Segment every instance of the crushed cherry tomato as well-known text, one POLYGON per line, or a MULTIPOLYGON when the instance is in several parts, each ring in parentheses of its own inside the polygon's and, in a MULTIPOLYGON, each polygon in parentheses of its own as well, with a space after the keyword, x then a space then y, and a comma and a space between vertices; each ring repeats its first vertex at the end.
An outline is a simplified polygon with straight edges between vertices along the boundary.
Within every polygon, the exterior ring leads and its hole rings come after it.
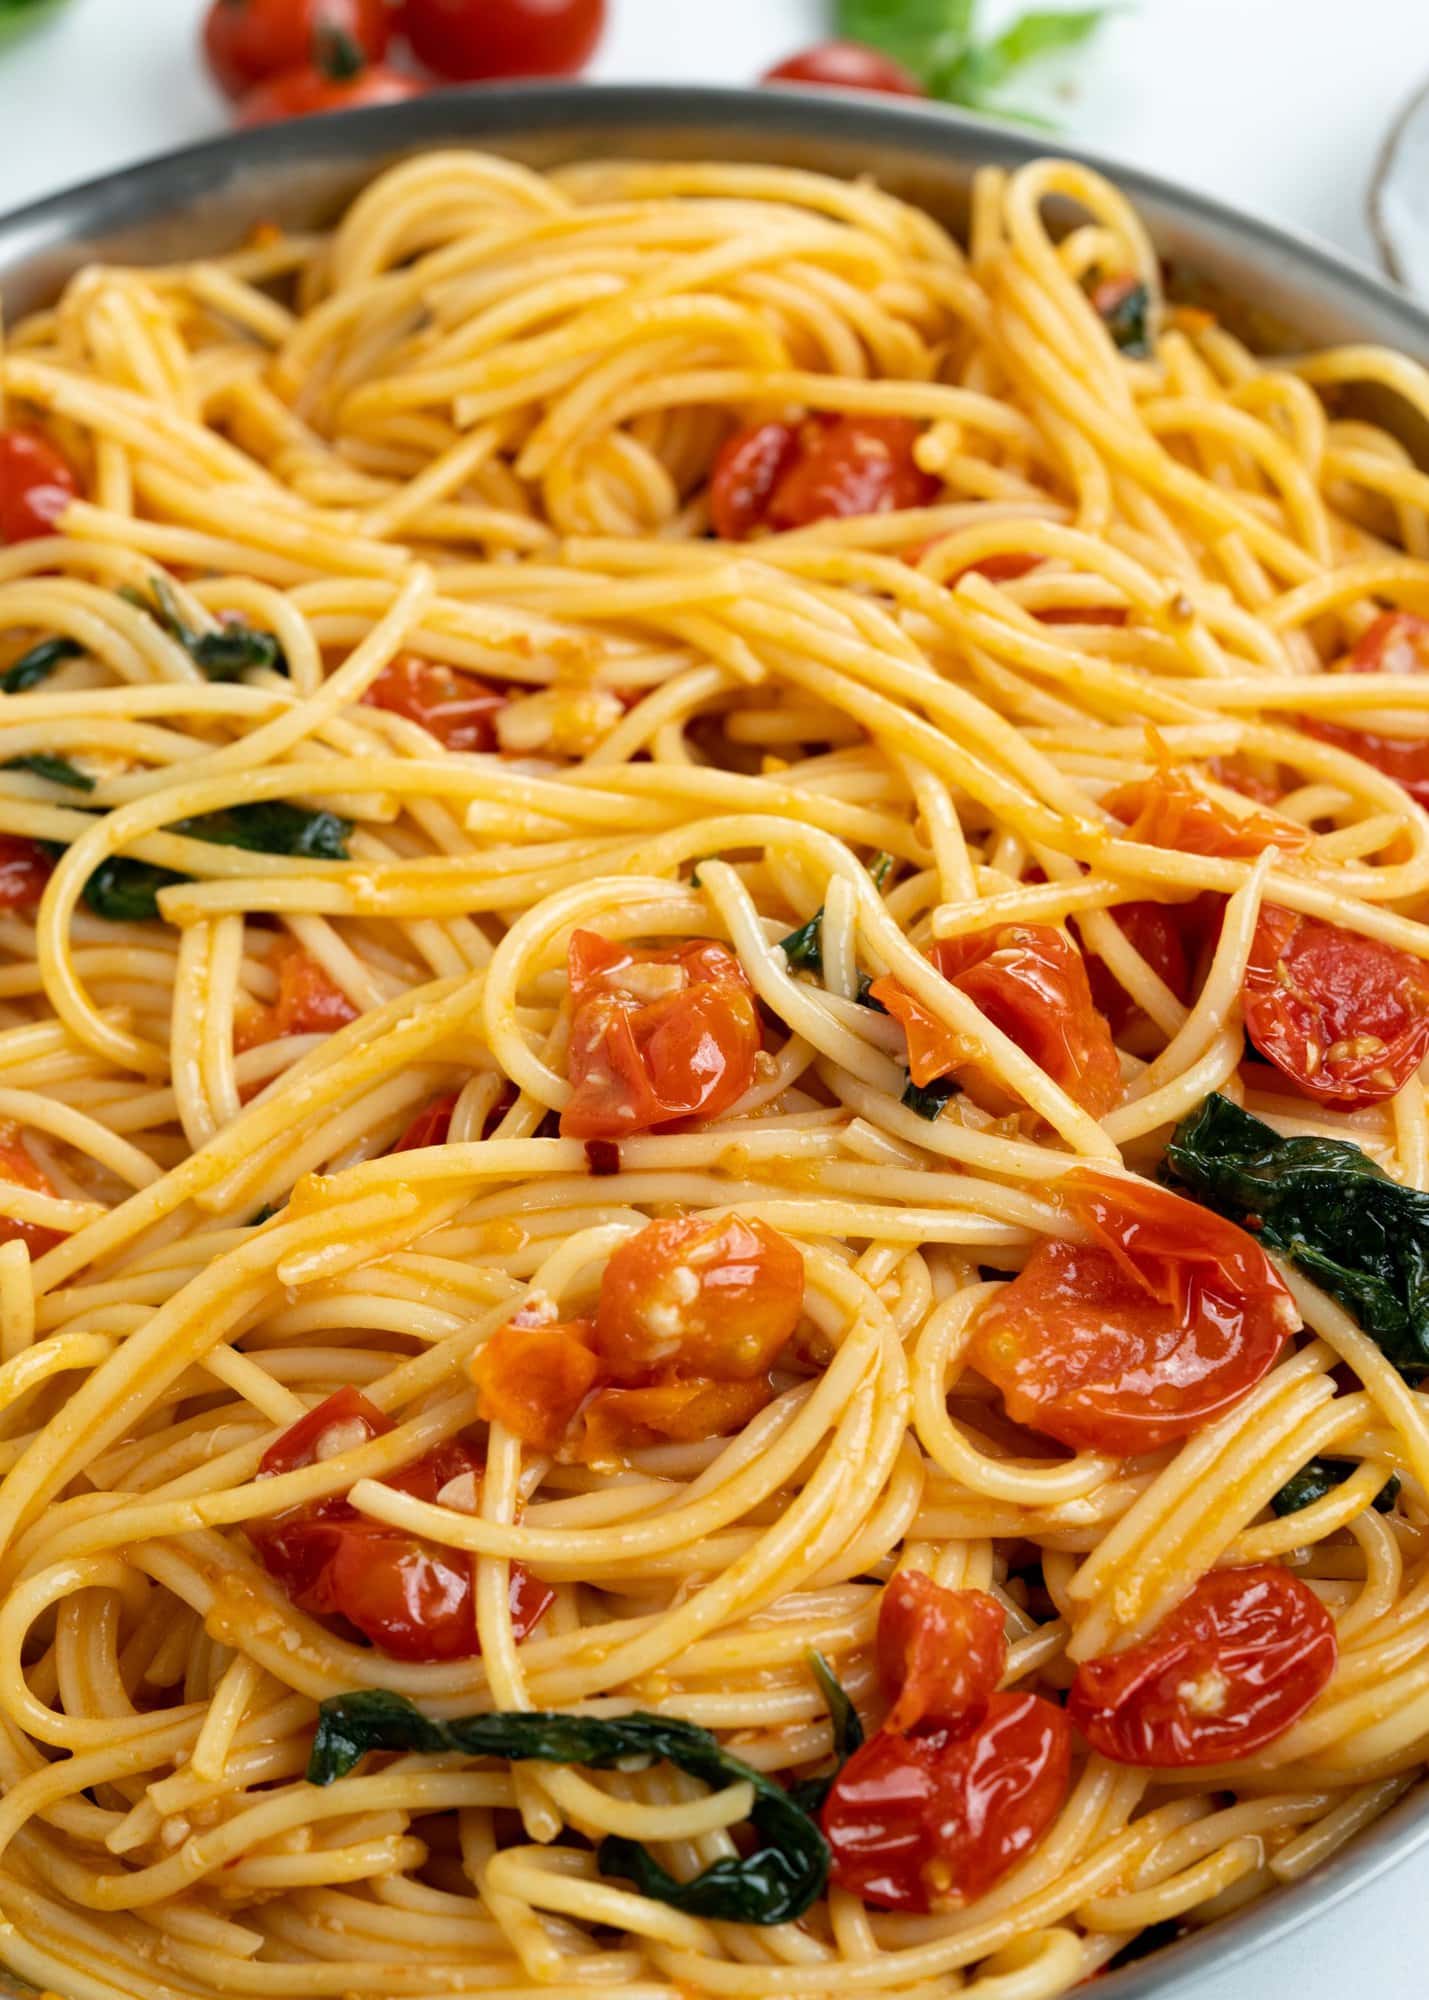
POLYGON ((421 725, 448 750, 458 752, 492 752, 499 748, 495 719, 509 699, 473 675, 411 653, 398 655, 375 679, 363 697, 364 703, 395 713, 421 725))
MULTIPOLYGON (((1085 961, 1066 933, 1045 924, 1012 924, 972 936, 939 941, 929 955, 932 964, 1078 1103, 1097 1117, 1109 1110, 1121 1094, 1120 1065, 1109 1024, 1093 1003, 1085 961)), ((874 980, 869 992, 906 1030, 911 1081, 920 1088, 949 1075, 989 1110, 1006 1110, 1012 1101, 997 1080, 970 1058, 970 1051, 889 974, 874 980)))
POLYGON ((1006 1666, 1005 1614, 994 1598, 979 1590, 947 1590, 917 1571, 898 1571, 881 1593, 875 1650, 880 1680, 893 1703, 883 1728, 900 1733, 923 1727, 956 1727, 980 1720, 1006 1666))
POLYGON ((275 947, 268 962, 278 975, 279 991, 275 1003, 248 1007, 235 1021, 235 1048, 240 1051, 290 1035, 334 1032, 357 1018, 358 1010, 315 961, 291 938, 283 938, 275 947))
POLYGON ((1186 774, 1165 764, 1155 776, 1124 785, 1101 801, 1111 815, 1125 823, 1127 839, 1184 853, 1227 858, 1254 858, 1270 846, 1291 854, 1302 849, 1311 838, 1309 829, 1280 815, 1254 808, 1245 814, 1235 814, 1197 786, 1186 774))
POLYGON ((51 535, 71 500, 80 492, 78 477, 63 453, 39 432, 21 428, 0 430, 0 545, 51 535))
POLYGON ((596 1322, 596 1345, 614 1381, 635 1383, 663 1366, 677 1363, 685 1371, 733 1382, 765 1374, 799 1322, 804 1293, 804 1261, 794 1244, 761 1221, 733 1215, 718 1219, 695 1216, 654 1222, 622 1243, 612 1255, 602 1276, 596 1322))
POLYGON ((1310 1706, 1332 1677, 1338 1654, 1334 1621, 1312 1589, 1280 1566, 1265 1566, 1211 1571, 1144 1641, 1121 1652, 1081 1663, 1068 1699, 1067 1714, 1093 1748, 1116 1762, 1158 1768, 1180 1768, 1233 1761, 1250 1756, 1279 1736, 1310 1706))
POLYGON ((202 42, 209 67, 220 88, 231 99, 240 99, 258 83, 312 62, 329 39, 344 37, 367 64, 381 61, 391 38, 391 19, 386 0, 213 0, 204 19, 202 42))
POLYGON ((592 1322, 585 1318, 564 1322, 540 1321, 527 1312, 519 1313, 478 1350, 472 1362, 472 1374, 478 1390, 478 1413, 489 1422, 498 1421, 538 1450, 554 1453, 561 1448, 580 1408, 602 1378, 601 1360, 594 1350, 592 1322))
POLYGON ((415 1117, 390 1150, 394 1153, 440 1145, 446 1142, 459 1093, 453 1092, 436 1099, 415 1117))
POLYGON ((0 834, 0 909, 7 910, 29 906, 39 901, 55 865, 54 860, 39 843, 19 836, 0 834))
MULTIPOLYGON (((54 1196, 58 1192, 27 1150, 19 1124, 11 1120, 0 1120, 0 1182, 54 1196)), ((34 1223, 0 1215, 0 1242, 19 1240, 25 1242, 32 1258, 37 1258, 64 1240, 63 1234, 34 1223)))
MULTIPOLYGON (((1192 969, 1185 945, 1189 905, 1166 905, 1149 901, 1134 901, 1117 906, 1109 914, 1145 962, 1183 1003, 1190 999, 1192 969)), ((1106 1017, 1114 1032, 1120 1032, 1137 1010, 1126 991, 1099 956, 1087 959, 1088 984, 1096 1007, 1106 1017)))
POLYGON ((584 67, 595 50, 605 23, 605 0, 399 0, 400 25, 418 61, 442 78, 458 82, 510 77, 571 75, 584 67))
POLYGON ((568 967, 572 1013, 567 1067, 573 1093, 559 1119, 563 1137, 620 1138, 689 1118, 712 1119, 730 1107, 751 1085, 762 1037, 753 991, 736 957, 722 944, 700 938, 670 949, 635 949, 608 941, 593 932, 575 931, 569 944, 568 967))
POLYGON ((765 72, 760 81, 765 84, 787 82, 898 95, 923 97, 927 94, 919 80, 902 65, 880 51, 865 44, 849 40, 832 40, 801 50, 765 72))
POLYGON ((924 427, 910 418, 818 415, 796 425, 767 423, 739 432, 725 442, 715 460, 710 489, 711 519, 717 535, 724 539, 744 539, 758 529, 788 530, 822 519, 860 516, 927 505, 937 494, 941 482, 918 467, 913 452, 924 427))
POLYGON ((630 1451, 665 1442, 703 1442, 741 1429, 769 1402, 773 1390, 767 1376, 749 1380, 723 1380, 702 1376, 676 1376, 641 1387, 613 1386, 599 1390, 584 1409, 574 1455, 590 1464, 606 1465, 624 1458, 630 1451))
MULTIPOLYGON (((1397 781, 1421 806, 1429 807, 1429 733, 1400 737, 1362 730, 1326 719, 1305 715, 1300 722, 1306 733, 1356 756, 1397 781)), ((1340 671, 1381 674, 1415 674, 1429 671, 1429 619, 1405 612, 1387 612, 1374 621, 1340 665, 1340 671)))
POLYGON ((1347 1111, 1384 1101, 1401 1089, 1429 1051, 1429 965, 1400 948, 1267 904, 1260 913, 1243 983, 1244 1027, 1256 1049, 1305 1095, 1347 1111))

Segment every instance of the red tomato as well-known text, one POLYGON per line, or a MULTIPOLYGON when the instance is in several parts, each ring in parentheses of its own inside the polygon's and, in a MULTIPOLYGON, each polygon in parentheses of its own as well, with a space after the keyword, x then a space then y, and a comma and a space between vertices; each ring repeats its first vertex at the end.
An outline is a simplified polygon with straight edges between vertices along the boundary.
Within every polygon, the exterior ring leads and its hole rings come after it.
MULTIPOLYGON (((57 1191, 27 1151, 18 1123, 0 1119, 0 1182, 51 1195, 57 1191)), ((27 1244, 32 1258, 39 1257, 64 1239, 62 1234, 37 1224, 0 1215, 0 1243, 19 1239, 27 1244)))
POLYGON ((435 1100, 416 1116, 390 1150, 394 1153, 440 1145, 446 1143, 458 1093, 450 1093, 435 1100))
POLYGON ((55 864, 53 858, 38 843, 19 836, 0 834, 0 909, 8 910, 34 904, 40 899, 55 864))
POLYGON ((744 539, 757 528, 794 529, 821 519, 875 514, 929 504, 941 482, 918 467, 912 451, 924 427, 910 418, 818 415, 796 426, 770 423, 737 433, 722 446, 713 466, 710 495, 711 517, 717 534, 726 539, 744 539))
POLYGON ((1270 846, 1294 853, 1309 843, 1310 830, 1280 815, 1255 809, 1239 816, 1214 800, 1183 773, 1165 765, 1154 777, 1123 785, 1101 802, 1114 817, 1126 823, 1126 838, 1185 853, 1214 857, 1254 857, 1270 846))
POLYGON ((789 57, 763 74, 762 83, 790 82, 919 97, 927 94, 919 80, 900 64, 879 51, 857 41, 837 40, 814 45, 789 57))
POLYGON ((735 955, 714 940, 696 939, 671 949, 640 950, 612 943, 592 932, 576 931, 570 940, 568 965, 572 1015, 567 1065, 573 1093, 560 1119, 561 1135, 579 1138, 620 1138, 692 1117, 713 1118, 729 1108, 751 1085, 762 1037, 753 992, 735 955))
POLYGON ((773 1389, 767 1377, 732 1381, 680 1376, 639 1387, 602 1388, 583 1409, 577 1455, 586 1463, 602 1465, 623 1459, 629 1451, 664 1442, 702 1442, 740 1429, 769 1402, 773 1389))
POLYGON ((804 1260, 791 1242, 761 1221, 732 1216, 719 1219, 693 1216, 654 1222, 624 1242, 611 1256, 602 1276, 596 1322, 596 1345, 610 1375, 619 1383, 633 1383, 666 1365, 724 1380, 749 1380, 765 1374, 799 1322, 804 1292, 804 1260))
POLYGON ((9 544, 52 534, 65 509, 80 490, 77 475, 63 454, 40 433, 23 428, 0 430, 0 543, 9 544))
POLYGON ((880 1601, 876 1643, 879 1678, 893 1705, 883 1727, 902 1734, 917 1728, 953 1729, 982 1718, 1006 1666, 1005 1614, 994 1598, 979 1590, 947 1590, 916 1571, 899 1571, 884 1588, 880 1601))
POLYGON ((1057 1184, 1062 1204, 1091 1237, 1090 1243, 1043 1241, 1017 1278, 1005 1286, 977 1322, 971 1349, 972 1363, 1000 1390, 1013 1420, 1075 1448, 1129 1455, 1150 1451, 1204 1425, 1234 1406, 1268 1371, 1299 1321, 1293 1302, 1262 1249, 1247 1232, 1189 1200, 1148 1183, 1124 1181, 1088 1168, 1076 1168, 1057 1184))
MULTIPOLYGON (((260 1478, 280 1475, 310 1466, 321 1456, 330 1456, 391 1431, 391 1421, 357 1389, 345 1385, 311 1410, 282 1433, 264 1453, 256 1475, 260 1478)), ((332 1502, 314 1503, 325 1507, 332 1502)))
MULTIPOLYGON (((1191 967, 1185 946, 1189 905, 1165 905, 1148 901, 1134 901, 1116 907, 1109 913, 1133 947, 1178 998, 1184 1002, 1190 999, 1191 967)), ((1136 1011, 1127 993, 1099 956, 1087 959, 1088 981, 1094 1004, 1118 1033, 1136 1011)))
POLYGON ((555 1452, 562 1446, 579 1410, 601 1379, 601 1363, 593 1348, 592 1322, 582 1318, 564 1323, 534 1323, 520 1313, 477 1351, 470 1368, 478 1391, 478 1413, 489 1422, 500 1421, 517 1436, 542 1451, 555 1452))
POLYGON ((1244 1026, 1257 1051, 1280 1069, 1303 1094, 1347 1111, 1380 1102, 1396 1094, 1429 1052, 1429 965, 1399 948, 1266 904, 1260 913, 1243 984, 1244 1026))
POLYGON ((275 948, 269 961, 279 977, 278 999, 269 1005, 249 1007, 235 1022, 235 1048, 240 1051, 286 1036, 311 1033, 331 1033, 357 1018, 358 1011, 322 969, 293 939, 283 938, 275 948))
POLYGON ((508 699, 472 674, 408 653, 397 656, 369 686, 363 702, 403 716, 421 725, 448 750, 460 752, 494 752, 499 746, 494 720, 508 699))
POLYGON ((958 1908, 977 1899, 1038 1844, 1066 1798, 1072 1733, 1062 1709, 1031 1693, 995 1693, 981 1720, 965 1731, 932 1730, 920 1735, 880 1730, 841 1768, 823 1808, 820 1822, 833 1854, 832 1881, 876 1907, 914 1913, 958 1908))
POLYGON ((340 37, 352 45, 356 65, 381 61, 392 35, 387 0, 213 0, 204 21, 202 39, 207 62, 220 88, 232 99, 238 99, 259 83, 317 60, 325 43, 340 37))
POLYGON ((257 86, 243 97, 238 112, 238 125, 248 128, 305 116, 402 101, 423 94, 428 86, 417 79, 380 65, 371 65, 351 71, 310 67, 287 71, 257 86))
MULTIPOLYGON (((1307 716, 1300 725, 1312 736, 1352 753, 1394 779, 1422 806, 1429 807, 1429 734, 1403 737, 1385 735, 1307 716)), ((1413 674, 1429 670, 1429 620, 1406 612, 1389 612, 1375 619, 1340 666, 1343 672, 1413 674)))
POLYGON ((1146 1640, 1119 1653, 1082 1662, 1069 1696, 1066 1713, 1094 1749, 1119 1763, 1174 1769, 1247 1758, 1280 1735, 1310 1706, 1331 1678, 1338 1657, 1334 1621, 1310 1587, 1276 1565, 1209 1572, 1146 1640))
POLYGON ((400 24, 418 60, 441 77, 454 81, 473 81, 491 78, 574 74, 585 66, 600 39, 605 19, 605 0, 400 0, 400 24))
MULTIPOLYGON (((1108 1023, 1093 1004, 1083 956, 1062 931, 1047 925, 1019 924, 936 944, 929 955, 934 966, 1079 1103, 1097 1117, 1112 1107, 1120 1093, 1120 1065, 1108 1023)), ((873 981, 870 992, 906 1029, 911 1080, 920 1087, 951 1074, 978 1101, 995 1110, 1008 1109, 1009 1097, 948 1030, 931 1016, 890 974, 873 981)))

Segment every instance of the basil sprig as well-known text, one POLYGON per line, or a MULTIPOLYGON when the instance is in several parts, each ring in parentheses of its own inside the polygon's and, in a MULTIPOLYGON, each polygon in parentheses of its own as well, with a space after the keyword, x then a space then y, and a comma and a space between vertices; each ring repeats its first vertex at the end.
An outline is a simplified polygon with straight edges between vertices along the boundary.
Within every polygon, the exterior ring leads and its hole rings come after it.
POLYGON ((835 21, 839 36, 879 48, 913 73, 932 98, 1037 124, 1046 122, 1008 104, 1002 94, 1020 72, 1086 43, 1111 10, 1101 5, 1067 9, 1035 8, 1017 17, 998 34, 985 38, 978 31, 977 0, 836 0, 835 21))

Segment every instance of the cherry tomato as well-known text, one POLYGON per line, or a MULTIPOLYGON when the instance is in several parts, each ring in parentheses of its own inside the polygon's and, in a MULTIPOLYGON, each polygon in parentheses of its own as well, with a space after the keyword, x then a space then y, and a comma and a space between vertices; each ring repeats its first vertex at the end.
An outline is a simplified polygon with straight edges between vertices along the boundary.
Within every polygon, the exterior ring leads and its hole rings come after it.
POLYGON ((1308 829, 1275 813, 1254 809, 1243 815, 1233 814, 1181 772, 1166 765, 1153 777, 1122 786, 1101 801, 1109 813, 1126 823, 1127 839, 1184 853, 1215 857, 1255 857, 1271 845, 1288 853, 1304 848, 1311 836, 1308 829))
POLYGON ((713 940, 697 939, 671 949, 638 950, 612 943, 592 932, 576 931, 570 941, 568 966, 572 1013, 568 1061, 572 1094, 560 1120, 561 1135, 579 1138, 619 1138, 691 1117, 713 1118, 729 1108, 751 1085, 762 1037, 753 992, 735 955, 713 940))
POLYGON ((1177 1768, 1226 1762, 1250 1756, 1280 1735, 1310 1706, 1331 1678, 1338 1654, 1334 1622, 1310 1586, 1275 1565, 1209 1572, 1146 1640, 1119 1653, 1082 1662, 1069 1696, 1066 1713, 1094 1749, 1117 1762, 1156 1768, 1177 1768))
POLYGON ((1384 1101, 1400 1089, 1429 1052, 1429 965, 1397 947, 1266 904, 1260 913, 1243 984, 1244 1029, 1260 1054, 1280 1069, 1303 1094, 1347 1111, 1384 1101))
POLYGON ((600 39, 605 19, 605 0, 400 0, 400 24, 414 54, 423 65, 449 81, 473 81, 491 78, 574 74, 586 65, 600 39))
POLYGON ((836 40, 815 45, 790 56, 764 74, 761 83, 792 82, 829 87, 922 97, 927 94, 919 80, 900 64, 879 51, 856 41, 836 40))
MULTIPOLYGON (((357 1389, 345 1385, 287 1428, 265 1451, 258 1468, 258 1478, 282 1475, 309 1466, 322 1457, 333 1456, 392 1430, 391 1421, 357 1389)), ((314 1504, 326 1506, 334 1503, 326 1501, 314 1504)))
POLYGON ((390 1150, 396 1153, 444 1144, 447 1138, 458 1094, 450 1093, 435 1100, 416 1116, 390 1150))
POLYGON ((765 1375, 798 1323, 804 1295, 804 1264, 794 1245, 763 1222, 734 1216, 717 1219, 692 1216, 654 1222, 621 1244, 608 1261, 602 1277, 596 1323, 596 1345, 610 1375, 619 1383, 631 1383, 666 1365, 728 1381, 765 1375))
POLYGON ((266 81, 247 93, 240 103, 237 123, 248 128, 310 115, 407 100, 424 93, 427 87, 419 80, 376 63, 353 70, 311 67, 287 71, 266 81))
POLYGON ((880 1680, 893 1705, 883 1727, 902 1734, 914 1729, 955 1728, 980 1720, 1006 1666, 1005 1614, 994 1598, 979 1590, 947 1590, 916 1571, 898 1571, 881 1593, 875 1648, 880 1680))
MULTIPOLYGON (((1180 1000, 1189 1001, 1191 986, 1191 966, 1185 945, 1188 905, 1165 905, 1148 901, 1134 901, 1116 907, 1109 914, 1142 958, 1180 1000)), ((1092 956, 1086 962, 1089 986, 1095 1006, 1105 1016, 1115 1033, 1121 1031, 1136 1010, 1126 991, 1100 957, 1092 956)))
POLYGON ((821 1825, 833 1853, 832 1881, 876 1907, 913 1913, 955 1909, 977 1899, 1036 1846, 1054 1820, 1067 1794, 1072 1730, 1060 1707, 1028 1693, 995 1693, 980 1721, 963 1731, 932 1730, 918 1735, 880 1730, 842 1766, 822 1810, 821 1825))
POLYGON ((1167 1190, 1078 1167, 1057 1184, 1063 1206, 1090 1236, 1091 1242, 1044 1241, 979 1318, 971 1347, 972 1363, 998 1388, 1013 1420, 1072 1447, 1125 1455, 1150 1451, 1204 1425, 1234 1406, 1267 1373, 1299 1320, 1290 1296, 1259 1244, 1238 1226, 1167 1190))
POLYGON ((823 519, 867 515, 926 505, 937 494, 941 481, 918 468, 912 451, 924 427, 908 418, 818 415, 796 425, 765 424, 734 434, 722 447, 715 460, 710 489, 711 518, 717 534, 726 539, 744 539, 756 529, 789 530, 823 519))
POLYGON ((390 15, 385 0, 213 0, 204 21, 202 37, 207 62, 221 90, 232 99, 239 99, 259 83, 317 60, 326 42, 340 36, 352 45, 359 63, 376 63, 385 55, 391 35, 390 15))
POLYGON ((668 1441, 701 1442, 739 1430, 769 1402, 773 1390, 767 1376, 749 1380, 719 1380, 701 1376, 679 1376, 638 1387, 608 1387, 597 1392, 583 1410, 575 1455, 588 1464, 606 1465, 623 1459, 629 1451, 668 1441))
POLYGON ((458 669, 408 653, 397 656, 367 689, 363 702, 403 716, 421 725, 448 750, 459 752, 494 752, 498 747, 495 719, 508 698, 476 677, 458 669))
POLYGON ((235 1047, 240 1051, 286 1036, 313 1033, 331 1033, 357 1018, 358 1011, 318 964, 292 939, 284 938, 278 943, 269 961, 279 979, 279 992, 275 1003, 248 1008, 235 1022, 235 1047))
MULTIPOLYGON (((1019 923, 972 936, 938 942, 930 952, 931 963, 1077 1102, 1097 1116, 1110 1109, 1120 1095, 1120 1064, 1107 1020, 1094 1008, 1083 956, 1064 933, 1052 926, 1019 923)), ((869 991, 906 1029, 911 1080, 921 1087, 949 1074, 988 1109, 1004 1110, 1012 1103, 995 1079, 969 1058, 969 1051, 889 974, 874 981, 869 991)))
POLYGON ((580 1408, 601 1379, 601 1362, 594 1350, 592 1324, 584 1318, 562 1323, 535 1323, 529 1314, 518 1314, 478 1350, 470 1366, 478 1392, 478 1413, 489 1422, 500 1421, 517 1436, 543 1452, 560 1450, 580 1408))
POLYGON ((39 901, 55 864, 53 858, 38 843, 19 836, 0 834, 0 909, 6 910, 28 906, 39 901))
POLYGON ((46 437, 30 429, 0 430, 0 545, 51 535, 70 501, 79 494, 79 479, 66 458, 46 437))
MULTIPOLYGON (((0 1182, 51 1195, 57 1192, 47 1177, 33 1159, 26 1147, 18 1123, 0 1119, 0 1182)), ((39 1257, 64 1239, 63 1234, 31 1222, 0 1216, 0 1243, 19 1239, 27 1244, 32 1258, 39 1257)))
MULTIPOLYGON (((1390 736, 1308 716, 1300 724, 1311 735, 1355 755, 1397 781, 1422 806, 1429 807, 1429 736, 1423 733, 1408 737, 1390 736)), ((1342 672, 1412 674, 1429 671, 1429 620, 1406 612, 1389 612, 1374 620, 1341 665, 1342 672)))

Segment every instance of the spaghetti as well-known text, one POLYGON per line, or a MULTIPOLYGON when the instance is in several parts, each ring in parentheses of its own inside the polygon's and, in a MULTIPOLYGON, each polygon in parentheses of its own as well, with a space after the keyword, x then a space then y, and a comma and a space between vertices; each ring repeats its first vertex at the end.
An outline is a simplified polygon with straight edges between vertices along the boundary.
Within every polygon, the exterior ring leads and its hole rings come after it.
POLYGON ((1429 416, 1429 378, 1369 348, 1262 362, 1205 312, 1163 302, 1152 245, 1115 189, 1065 161, 979 176, 966 255, 930 218, 877 190, 786 169, 600 162, 548 174, 454 151, 387 171, 326 237, 263 232, 234 254, 160 270, 90 268, 7 343, 7 545, 0 553, 0 1121, 0 1547, 0 1959, 67 2000, 608 1991, 627 1999, 852 1993, 1048 2000, 1135 1948, 1300 1878, 1413 1784, 1429 1745, 1429 1438, 1412 1262, 1429 1192, 1426 739, 1429 482, 1391 435, 1334 411, 1343 386, 1369 382, 1429 416), (1055 196, 1084 218, 1055 238, 1043 216, 1055 196))

